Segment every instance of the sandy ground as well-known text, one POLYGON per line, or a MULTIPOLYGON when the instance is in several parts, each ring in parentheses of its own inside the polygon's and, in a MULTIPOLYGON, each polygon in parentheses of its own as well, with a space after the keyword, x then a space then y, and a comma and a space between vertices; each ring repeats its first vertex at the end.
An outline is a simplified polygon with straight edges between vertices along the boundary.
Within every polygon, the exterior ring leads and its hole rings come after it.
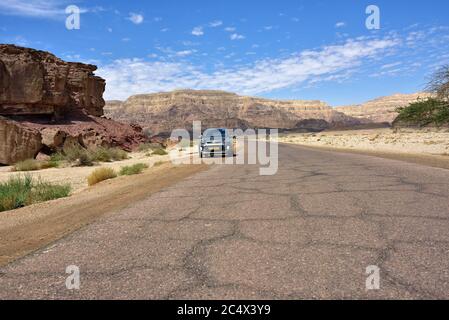
MULTIPOLYGON (((91 172, 100 167, 110 167, 119 172, 122 167, 132 165, 138 163, 144 163, 151 167, 157 162, 161 161, 165 162, 169 161, 169 155, 161 156, 150 156, 152 157, 145 156, 145 153, 129 153, 130 159, 108 163, 100 163, 91 167, 73 167, 53 168, 28 172, 25 174, 29 174, 34 177, 42 179, 44 181, 60 184, 69 183, 72 187, 72 195, 88 188, 87 182, 87 178, 91 173, 91 172)), ((6 181, 11 177, 17 175, 24 175, 24 172, 11 172, 12 166, 7 166, 3 167, 0 167, 0 182, 6 181)))
POLYGON ((420 130, 408 129, 401 129, 397 130, 387 129, 354 130, 348 131, 331 131, 319 133, 291 134, 281 135, 280 142, 313 146, 330 147, 334 148, 386 152, 416 154, 441 155, 449 155, 449 129, 444 129, 440 130, 434 129, 424 129, 420 130))
MULTIPOLYGON (((116 211, 124 208, 135 202, 146 198, 153 193, 178 182, 190 175, 206 169, 207 165, 197 165, 175 166, 168 162, 163 165, 147 169, 142 174, 130 176, 124 176, 102 182, 92 187, 81 189, 70 197, 37 204, 15 210, 0 213, 0 265, 3 265, 51 243, 91 223, 104 214, 111 214, 116 211)), ((48 180, 59 181, 65 179, 73 181, 78 181, 75 175, 79 174, 84 183, 83 176, 88 174, 94 168, 73 168, 69 169, 55 169, 38 172, 48 180)), ((140 158, 136 157, 129 160, 106 165, 115 167, 136 162, 142 162, 140 158)), ((148 162, 161 161, 161 157, 148 158, 148 162)), ((3 171, 3 175, 9 174, 3 171)))

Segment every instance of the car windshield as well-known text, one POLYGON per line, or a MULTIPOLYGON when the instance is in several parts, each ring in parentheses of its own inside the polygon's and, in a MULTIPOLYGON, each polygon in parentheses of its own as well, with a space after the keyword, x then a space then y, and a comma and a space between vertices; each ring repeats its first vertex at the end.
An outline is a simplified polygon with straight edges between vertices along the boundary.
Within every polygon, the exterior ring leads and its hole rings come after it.
POLYGON ((227 134, 227 133, 226 129, 207 129, 204 133, 204 135, 203 135, 206 140, 212 140, 212 139, 216 140, 220 140, 226 138, 227 134))

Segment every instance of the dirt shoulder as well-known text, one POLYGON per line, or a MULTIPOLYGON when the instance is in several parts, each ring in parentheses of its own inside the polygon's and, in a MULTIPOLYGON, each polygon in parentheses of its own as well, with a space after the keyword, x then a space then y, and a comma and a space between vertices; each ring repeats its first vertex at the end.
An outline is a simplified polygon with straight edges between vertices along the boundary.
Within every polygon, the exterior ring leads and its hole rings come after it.
POLYGON ((402 153, 387 152, 357 149, 349 149, 333 147, 318 146, 314 146, 303 144, 296 144, 296 145, 312 149, 326 150, 327 151, 348 153, 372 156, 389 159, 402 161, 412 163, 433 167, 438 168, 449 169, 449 156, 436 155, 424 154, 402 153))
POLYGON ((91 223, 104 214, 110 214, 165 188, 180 181, 189 176, 207 169, 207 165, 195 165, 177 166, 167 163, 158 167, 151 168, 138 175, 121 177, 103 182, 90 188, 82 190, 68 198, 59 199, 11 211, 0 213, 0 266, 4 265, 47 245, 91 223))
POLYGON ((155 163, 161 161, 166 162, 170 160, 168 155, 162 156, 155 156, 149 157, 142 153, 135 153, 129 153, 129 159, 120 161, 110 162, 102 162, 93 166, 75 167, 69 167, 53 168, 27 172, 11 172, 12 166, 0 167, 0 182, 6 181, 12 177, 26 174, 44 181, 56 184, 70 184, 72 188, 72 194, 80 192, 88 188, 87 182, 87 178, 96 168, 105 167, 111 168, 118 172, 122 166, 130 166, 138 163, 142 163, 146 164, 150 167, 154 166, 155 163))
POLYGON ((319 133, 287 134, 280 136, 279 141, 283 143, 300 145, 306 147, 317 148, 324 150, 368 155, 420 164, 435 167, 449 169, 449 130, 425 129, 403 129, 399 130, 385 129, 370 129, 368 130, 328 131, 319 133))

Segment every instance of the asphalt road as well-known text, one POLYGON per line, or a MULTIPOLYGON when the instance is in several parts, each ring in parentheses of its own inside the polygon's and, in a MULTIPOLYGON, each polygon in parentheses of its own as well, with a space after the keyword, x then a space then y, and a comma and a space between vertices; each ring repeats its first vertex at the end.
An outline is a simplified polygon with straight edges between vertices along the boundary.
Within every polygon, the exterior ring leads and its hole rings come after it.
POLYGON ((214 166, 125 209, 111 214, 50 246, 0 269, 0 298, 41 298, 70 299, 83 298, 176 299, 180 298, 201 299, 223 298, 228 299, 381 298, 449 298, 449 170, 354 154, 347 154, 289 146, 280 146, 279 172, 273 176, 259 176, 259 166, 249 165, 214 166), (366 290, 366 268, 372 265, 380 267, 380 290, 366 290), (80 290, 66 289, 66 268, 71 264, 80 268, 80 290))

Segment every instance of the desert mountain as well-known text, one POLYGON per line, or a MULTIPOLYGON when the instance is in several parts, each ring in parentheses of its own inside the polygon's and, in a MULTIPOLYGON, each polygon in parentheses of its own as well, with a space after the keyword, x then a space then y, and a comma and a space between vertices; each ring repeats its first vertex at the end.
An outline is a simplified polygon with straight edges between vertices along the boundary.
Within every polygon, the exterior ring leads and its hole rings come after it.
POLYGON ((108 101, 104 109, 105 115, 119 121, 138 124, 143 127, 148 129, 154 134, 166 134, 177 128, 184 128, 191 129, 193 121, 197 120, 201 121, 203 127, 277 128, 288 129, 320 130, 331 127, 345 127, 360 124, 360 120, 337 111, 325 103, 320 101, 294 100, 274 100, 243 96, 223 91, 195 90, 178 90, 170 92, 151 94, 136 95, 129 97, 125 102, 115 101, 108 101), (322 121, 309 121, 313 119, 322 121))
POLYGON ((375 123, 381 123, 383 122, 391 124, 398 115, 397 110, 398 107, 404 107, 417 100, 430 97, 430 94, 426 93, 416 93, 412 94, 396 94, 389 96, 378 98, 359 105, 343 106, 334 108, 334 109, 347 115, 358 119, 364 122, 367 121, 375 123))

